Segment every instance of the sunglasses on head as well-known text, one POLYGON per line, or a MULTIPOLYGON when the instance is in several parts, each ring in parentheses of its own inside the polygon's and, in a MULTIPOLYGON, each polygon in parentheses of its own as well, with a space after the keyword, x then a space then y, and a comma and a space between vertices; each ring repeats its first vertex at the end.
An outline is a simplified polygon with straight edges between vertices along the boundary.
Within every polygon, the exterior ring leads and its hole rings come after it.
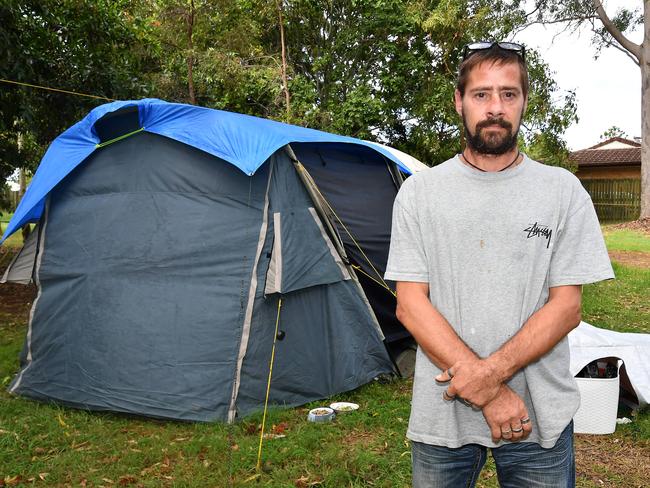
POLYGON ((523 45, 517 43, 509 42, 485 41, 479 41, 464 46, 463 53, 463 61, 465 60, 473 54, 479 51, 490 49, 496 45, 501 49, 514 52, 520 55, 525 62, 525 49, 523 45))

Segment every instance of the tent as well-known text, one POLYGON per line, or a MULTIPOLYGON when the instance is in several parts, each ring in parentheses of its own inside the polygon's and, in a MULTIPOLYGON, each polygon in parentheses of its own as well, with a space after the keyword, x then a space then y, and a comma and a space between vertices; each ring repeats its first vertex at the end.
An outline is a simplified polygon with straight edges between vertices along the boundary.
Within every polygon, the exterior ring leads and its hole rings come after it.
POLYGON ((265 399, 272 347, 276 342, 269 403, 292 406, 351 390, 395 369, 384 342, 396 344, 409 336, 394 317, 395 302, 390 287, 382 278, 388 250, 392 204, 403 177, 422 164, 404 154, 382 145, 249 116, 151 99, 103 104, 57 138, 48 149, 2 240, 28 222, 38 222, 38 227, 4 274, 2 281, 36 282, 38 293, 32 309, 19 372, 8 387, 11 393, 85 409, 117 411, 163 418, 205 421, 232 420, 260 409, 265 399))

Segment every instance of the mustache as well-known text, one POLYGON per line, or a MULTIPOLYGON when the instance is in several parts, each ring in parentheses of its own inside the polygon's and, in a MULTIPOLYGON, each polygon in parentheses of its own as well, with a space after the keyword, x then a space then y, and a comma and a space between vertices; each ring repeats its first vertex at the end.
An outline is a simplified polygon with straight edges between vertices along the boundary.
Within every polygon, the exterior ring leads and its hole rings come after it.
POLYGON ((477 132, 484 128, 494 125, 497 125, 505 129, 510 130, 512 129, 512 124, 509 122, 501 118, 489 118, 477 123, 476 128, 477 132))

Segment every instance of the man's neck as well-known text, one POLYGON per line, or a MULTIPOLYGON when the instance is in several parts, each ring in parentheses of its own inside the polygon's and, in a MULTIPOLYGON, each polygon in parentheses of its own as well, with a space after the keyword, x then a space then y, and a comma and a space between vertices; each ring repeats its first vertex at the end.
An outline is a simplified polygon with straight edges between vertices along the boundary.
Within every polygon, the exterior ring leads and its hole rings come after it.
POLYGON ((496 172, 501 171, 509 167, 518 165, 522 158, 519 151, 516 147, 506 153, 499 155, 484 154, 475 152, 467 146, 461 154, 461 160, 465 163, 475 167, 486 172, 496 172))

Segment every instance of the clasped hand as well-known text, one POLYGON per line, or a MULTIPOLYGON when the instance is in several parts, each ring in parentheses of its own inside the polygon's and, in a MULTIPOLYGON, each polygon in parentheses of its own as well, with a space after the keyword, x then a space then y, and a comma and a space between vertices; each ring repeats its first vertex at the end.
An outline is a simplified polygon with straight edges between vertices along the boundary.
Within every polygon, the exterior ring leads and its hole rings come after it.
POLYGON ((466 403, 470 403, 477 408, 482 408, 488 404, 497 394, 501 385, 501 381, 494 368, 485 360, 480 359, 459 361, 436 377, 436 381, 443 383, 449 382, 446 392, 448 399, 452 399, 458 397, 466 403))
POLYGON ((532 430, 531 421, 526 407, 522 399, 506 385, 502 384, 496 371, 486 360, 477 359, 469 361, 459 361, 436 377, 436 382, 449 384, 443 395, 445 399, 451 401, 457 398, 470 407, 480 409, 490 429, 492 438, 495 443, 502 439, 515 442, 526 439, 532 430))

